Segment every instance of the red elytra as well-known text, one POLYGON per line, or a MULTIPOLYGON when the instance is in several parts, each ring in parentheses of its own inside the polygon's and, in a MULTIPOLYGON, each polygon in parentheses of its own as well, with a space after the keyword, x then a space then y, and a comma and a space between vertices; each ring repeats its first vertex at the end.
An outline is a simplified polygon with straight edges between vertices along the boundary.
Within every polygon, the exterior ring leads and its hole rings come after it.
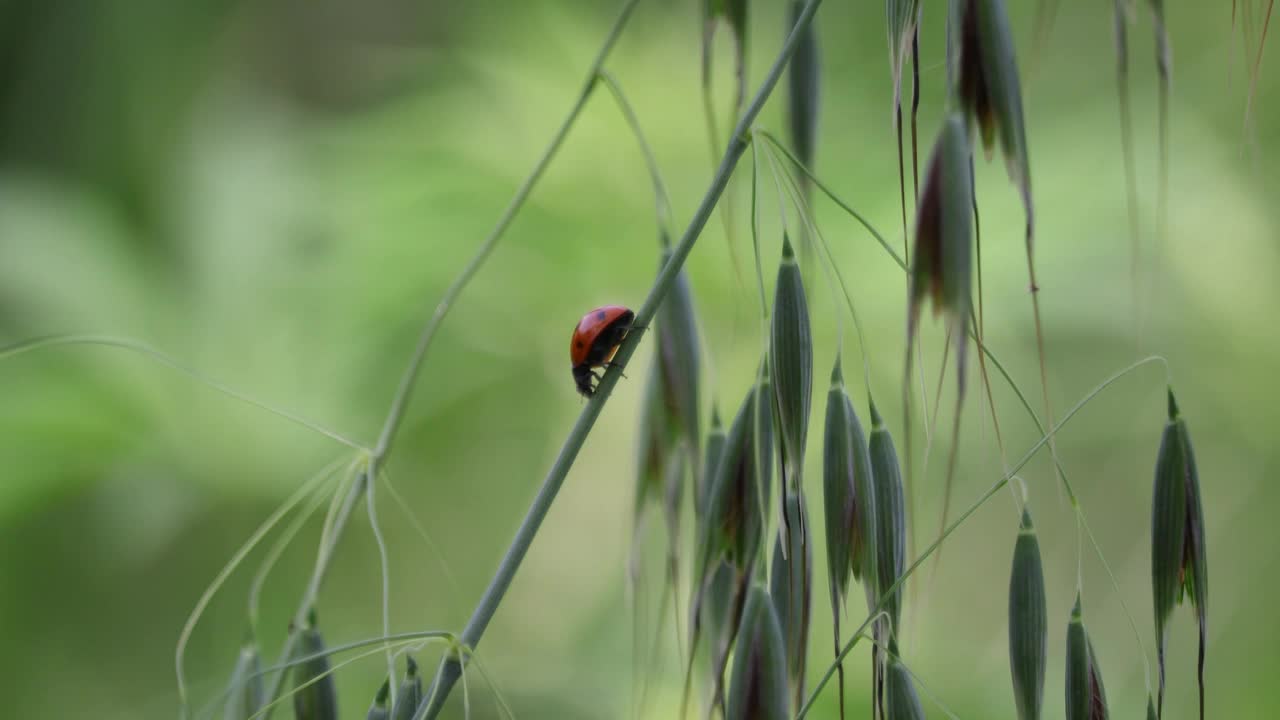
POLYGON ((593 396, 595 389, 594 381, 601 379, 591 368, 607 366, 631 328, 634 320, 634 312, 624 306, 606 305, 595 309, 584 315, 575 328, 571 337, 570 352, 572 372, 578 391, 586 397, 593 396))

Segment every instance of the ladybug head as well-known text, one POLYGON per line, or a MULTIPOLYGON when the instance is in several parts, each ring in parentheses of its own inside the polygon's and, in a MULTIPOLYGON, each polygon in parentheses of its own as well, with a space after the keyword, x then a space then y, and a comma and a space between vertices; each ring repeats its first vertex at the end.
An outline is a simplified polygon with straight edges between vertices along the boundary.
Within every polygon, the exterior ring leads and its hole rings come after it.
POLYGON ((588 365, 585 364, 573 365, 572 372, 577 389, 583 396, 589 398, 593 396, 595 389, 593 382, 596 376, 588 365))

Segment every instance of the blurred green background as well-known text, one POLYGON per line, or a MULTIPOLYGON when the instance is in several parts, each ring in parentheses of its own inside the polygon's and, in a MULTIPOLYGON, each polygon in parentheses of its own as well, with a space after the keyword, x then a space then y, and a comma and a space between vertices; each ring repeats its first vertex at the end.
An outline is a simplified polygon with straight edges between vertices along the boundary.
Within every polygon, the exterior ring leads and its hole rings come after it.
MULTIPOLYGON (((0 1, 0 343, 59 333, 98 333, 140 341, 243 393, 371 444, 424 319, 492 224, 566 112, 619 3, 293 0, 93 3, 0 1)), ((1039 233, 1038 256, 1052 395, 1060 413, 1111 372, 1150 352, 1167 356, 1200 461, 1212 578, 1207 676, 1210 717, 1271 717, 1280 707, 1271 686, 1280 667, 1273 604, 1277 451, 1277 172, 1268 157, 1279 133, 1276 64, 1264 60, 1252 127, 1245 123, 1244 43, 1227 3, 1170 3, 1169 22, 1175 52, 1169 236, 1155 243, 1157 118, 1150 11, 1142 4, 1130 39, 1141 230, 1140 309, 1134 307, 1109 3, 1063 4, 1050 37, 1032 53, 1034 3, 1009 3, 1022 57, 1039 233)), ((173 648, 187 613, 227 559, 274 507, 344 447, 129 351, 75 345, 8 357, 0 364, 0 672, 6 717, 164 718, 176 715, 173 648)), ((646 169, 620 113, 598 92, 522 214, 439 332, 387 472, 435 544, 432 548, 382 486, 377 507, 389 552, 392 629, 461 628, 580 408, 564 356, 569 328, 591 306, 641 303, 657 267, 656 233, 646 169)), ((482 662, 520 718, 630 717, 635 705, 631 609, 626 580, 639 391, 652 350, 648 339, 597 424, 480 648, 482 662)), ((1119 601, 1127 602, 1154 663, 1149 581, 1149 491, 1164 409, 1164 375, 1152 365, 1105 391, 1060 436, 1058 448, 1121 587, 1117 596, 1093 554, 1083 557, 1086 615, 1116 715, 1136 717, 1145 703, 1142 657, 1119 601)), ((961 717, 1012 717, 1004 615, 1016 515, 1002 492, 952 538, 937 576, 916 584, 903 653, 931 693, 961 717)), ((882 6, 828 2, 818 15, 824 72, 817 171, 897 245, 902 241, 882 6)), ((668 181, 681 228, 711 177, 699 88, 697 3, 643 1, 609 63, 634 103, 668 181)), ((817 216, 864 322, 861 347, 815 263, 804 268, 814 314, 816 378, 826 378, 843 323, 847 376, 865 423, 867 387, 855 381, 865 350, 873 390, 901 444, 904 278, 869 235, 828 202, 817 201, 817 216)), ((714 218, 687 263, 709 346, 707 384, 728 417, 740 402, 762 346, 747 237, 737 237, 738 275, 714 218)), ((1040 396, 1017 196, 998 159, 979 166, 988 341, 1033 400, 1040 396)), ((1075 523, 1042 457, 1024 470, 1045 556, 1051 632, 1046 717, 1061 717, 1064 637, 1076 574, 1075 523)), ((326 636, 334 644, 380 634, 380 561, 365 512, 356 513, 319 602, 326 636)), ((192 638, 187 666, 197 708, 222 690, 246 627, 245 599, 260 548, 217 595, 192 638)), ((259 636, 272 657, 313 563, 321 512, 283 556, 265 586, 259 636)), ((954 510, 965 507, 997 478, 1002 465, 974 391, 966 411, 954 510)), ((941 7, 927 6, 922 43, 921 155, 926 154, 941 115, 944 77, 941 7)), ((1190 611, 1180 608, 1170 636, 1168 718, 1194 717, 1195 633, 1190 611)), ((935 532, 948 441, 935 442, 926 471, 917 427, 918 538, 935 532)), ((750 82, 758 82, 782 41, 782 3, 753 3, 750 82)), ((659 666, 648 671, 647 717, 673 717, 681 683, 669 623, 659 666)), ((384 667, 374 657, 343 669, 338 683, 345 714, 361 718, 384 667)), ((1009 455, 1017 458, 1037 437, 1006 386, 994 389, 1009 455)), ((763 176, 765 276, 771 276, 781 237, 776 192, 763 176)), ((813 677, 831 654, 824 573, 817 573, 813 677)), ((849 664, 852 717, 868 708, 866 652, 849 664)), ((475 717, 497 717, 492 691, 469 675, 475 717)), ((925 323, 926 370, 937 377, 942 327, 925 323)), ((727 34, 719 35, 717 86, 727 102, 731 79, 727 34)), ((740 229, 745 226, 750 157, 733 191, 740 229)), ((641 635, 652 634, 656 579, 650 562, 641 635)), ((809 490, 817 500, 820 430, 811 431, 809 490)), ((782 88, 759 122, 782 134, 782 88)), ((816 717, 835 717, 834 693, 825 694, 816 717)), ((657 530, 643 544, 647 559, 662 553, 657 530)))

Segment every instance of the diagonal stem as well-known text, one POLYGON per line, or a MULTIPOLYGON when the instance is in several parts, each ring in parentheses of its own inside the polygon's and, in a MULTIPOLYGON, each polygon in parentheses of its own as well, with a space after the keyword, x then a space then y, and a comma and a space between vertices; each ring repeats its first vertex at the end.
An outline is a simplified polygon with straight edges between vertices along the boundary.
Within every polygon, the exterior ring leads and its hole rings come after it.
MULTIPOLYGON (((607 370, 594 396, 588 401, 566 440, 499 567, 460 637, 461 646, 475 649, 505 594, 578 453, 618 380, 620 372, 639 345, 642 333, 633 333, 619 348, 612 368, 607 370)), ((770 96, 821 0, 808 0, 783 47, 758 91, 739 119, 712 182, 684 233, 635 318, 636 326, 647 326, 687 258, 729 182, 736 165, 750 144, 749 129, 770 96)), ((430 720, 438 715, 450 691, 461 675, 463 662, 456 653, 450 653, 443 659, 426 701, 414 715, 414 720, 430 720)))
MULTIPOLYGON (((421 368, 436 332, 455 302, 484 263, 511 224, 563 143, 597 84, 603 64, 619 38, 639 0, 626 0, 589 69, 577 99, 531 171, 510 201, 494 227, 455 280, 447 289, 421 332, 411 359, 400 380, 386 420, 373 450, 369 452, 366 467, 352 485, 334 518, 330 543, 321 548, 315 570, 294 618, 301 619, 313 603, 329 567, 334 549, 341 538, 351 515, 369 485, 378 474, 391 451, 396 434, 403 420, 421 368)), ((270 702, 277 699, 282 691, 285 672, 273 677, 268 696, 270 702)), ((291 632, 281 651, 282 662, 287 661, 294 651, 297 634, 291 632)), ((264 715, 264 720, 270 720, 270 706, 264 715)))

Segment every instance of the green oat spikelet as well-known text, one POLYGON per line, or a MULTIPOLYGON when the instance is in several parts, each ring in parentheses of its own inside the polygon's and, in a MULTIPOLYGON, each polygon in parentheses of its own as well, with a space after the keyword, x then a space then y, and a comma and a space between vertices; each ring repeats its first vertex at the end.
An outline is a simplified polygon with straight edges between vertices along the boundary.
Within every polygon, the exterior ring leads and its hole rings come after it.
POLYGON ((418 666, 412 656, 406 656, 406 676, 402 681, 395 697, 394 706, 394 720, 411 720, 417 708, 422 702, 423 696, 422 679, 418 671, 418 666))
POLYGON ((738 648, 735 653, 726 712, 725 720, 786 720, 791 717, 788 691, 786 649, 780 624, 768 592, 760 584, 753 584, 749 590, 741 625, 738 648))
POLYGON ((754 555, 762 540, 766 521, 761 512, 771 491, 770 476, 772 433, 768 413, 759 410, 768 400, 766 384, 761 385, 749 391, 726 436, 722 452, 712 479, 705 536, 700 542, 709 560, 722 555, 744 570, 748 558, 754 555), (759 430, 765 450, 757 447, 756 424, 763 426, 759 430))
POLYGON ((724 643, 712 644, 713 677, 716 687, 714 702, 721 701, 720 677, 728 657, 727 651, 737 630, 748 583, 760 558, 766 523, 764 512, 771 492, 771 467, 773 455, 772 414, 769 407, 771 396, 767 361, 762 364, 760 383, 748 392, 726 436, 712 479, 698 544, 699 562, 694 576, 697 580, 690 616, 695 623, 691 633, 689 660, 686 670, 683 705, 687 704, 694 657, 708 596, 721 561, 729 565, 733 572, 728 602, 708 612, 724 617, 724 643))
MULTIPOLYGON (((904 409, 907 401, 921 306, 929 299, 935 316, 942 313, 946 319, 947 333, 954 340, 957 383, 956 407, 940 525, 943 530, 947 522, 959 443, 960 418, 966 391, 968 337, 965 328, 971 314, 971 301, 973 233, 972 222, 973 201, 968 135, 960 114, 952 113, 944 122, 927 167, 924 188, 917 211, 915 249, 912 257, 908 306, 907 341, 904 375, 904 409)), ((935 568, 941 557, 940 552, 935 555, 935 568)))
POLYGON ((976 123, 989 160, 998 139, 1010 178, 1020 190, 1027 218, 1028 245, 1032 236, 1033 212, 1028 153, 1022 99, 1013 38, 1003 0, 960 0, 954 21, 959 32, 955 62, 958 75, 953 89, 958 95, 957 100, 971 122, 976 123))
POLYGON ((925 714, 912 677, 898 655, 898 644, 896 640, 891 640, 888 647, 889 652, 885 670, 885 695, 883 712, 885 720, 925 720, 925 714))
POLYGON ((1039 720, 1041 713, 1047 654, 1047 616, 1043 570, 1038 541, 1028 509, 1024 507, 1014 551, 1009 590, 1008 623, 1010 663, 1015 705, 1019 720, 1039 720))
POLYGON ((1109 712, 1101 674, 1090 638, 1083 623, 1080 598, 1078 593, 1072 610, 1067 632, 1066 679, 1066 720, 1108 720, 1109 712))
POLYGON ((370 708, 366 716, 366 720, 389 720, 390 716, 390 712, 387 703, 390 693, 390 680, 388 677, 380 687, 370 708))
POLYGON ((935 314, 944 313, 956 345, 957 369, 960 396, 964 394, 967 338, 964 328, 970 313, 972 248, 972 189, 968 165, 969 151, 966 131, 960 115, 952 114, 944 122, 928 164, 916 224, 915 251, 912 258, 909 295, 907 373, 909 378, 912 352, 921 307, 926 299, 930 300, 935 314))
POLYGON ((709 671, 715 673, 721 670, 716 653, 720 647, 728 647, 731 643, 739 617, 735 612, 735 592, 738 582, 738 572, 733 565, 724 560, 717 560, 711 572, 701 608, 701 620, 705 625, 708 645, 711 649, 709 671))
POLYGON ((717 27, 722 20, 729 28, 734 40, 734 51, 736 82, 735 119, 742 108, 746 93, 746 67, 748 15, 748 0, 702 0, 702 81, 704 88, 710 87, 712 70, 712 45, 717 27))
MULTIPOLYGON (((701 423, 699 398, 700 388, 700 351, 693 295, 686 270, 681 268, 657 312, 657 342, 658 356, 663 369, 662 376, 665 399, 677 432, 688 448, 691 457, 699 457, 701 423)), ((671 259, 671 249, 663 250, 662 267, 671 259)))
POLYGON ((267 698, 261 673, 261 660, 255 639, 249 636, 241 647, 230 682, 223 714, 224 720, 248 720, 263 707, 267 698))
POLYGON ((317 616, 314 608, 309 614, 305 626, 294 630, 299 634, 295 659, 309 658, 293 668, 294 680, 293 706, 296 720, 337 720, 338 712, 335 682, 325 650, 323 639, 317 627, 317 616))
MULTIPOLYGON (((906 533, 907 521, 905 513, 904 492, 900 466, 892 438, 873 400, 870 404, 872 427, 868 442, 870 464, 876 502, 876 544, 878 580, 878 597, 884 594, 904 572, 906 556, 906 533)), ((891 622, 896 628, 901 610, 902 589, 898 588, 885 608, 891 622)))
POLYGON ((793 524, 788 534, 785 528, 779 528, 775 543, 770 571, 770 594, 784 637, 790 693, 793 703, 793 711, 798 711, 805 698, 805 671, 808 652, 813 588, 812 574, 813 554, 812 544, 802 536, 808 529, 807 503, 803 494, 789 493, 786 500, 791 517, 801 518, 801 522, 793 524), (784 552, 783 545, 785 541, 788 546, 784 552))
POLYGON ((839 356, 832 371, 825 416, 823 452, 823 501, 825 521, 828 574, 833 613, 837 615, 847 596, 849 582, 853 573, 854 557, 860 549, 855 547, 854 515, 855 511, 854 460, 850 442, 849 419, 845 409, 846 398, 839 356))
POLYGON ((711 481, 722 453, 725 442, 725 433, 717 406, 712 406, 710 425, 707 435, 703 466, 699 474, 695 489, 695 512, 700 522, 706 512, 711 481))
POLYGON ((771 322, 769 353, 773 376, 773 398, 781 441, 783 471, 780 486, 780 507, 783 525, 788 527, 792 521, 786 514, 785 496, 802 485, 803 463, 812 393, 812 341, 808 307, 800 271, 789 239, 784 233, 782 258, 778 273, 771 322))
POLYGON ((1156 463, 1152 507, 1152 586, 1159 672, 1159 688, 1157 698, 1157 716, 1162 717, 1165 680, 1165 649, 1169 620, 1175 607, 1189 600, 1195 612, 1199 630, 1199 646, 1197 672, 1200 700, 1200 717, 1204 718, 1204 666, 1206 637, 1208 577, 1204 522, 1197 468, 1186 421, 1182 418, 1171 387, 1168 392, 1168 420, 1164 429, 1156 463))
MULTIPOLYGON (((823 500, 825 519, 827 558, 835 653, 839 657, 840 645, 839 621, 847 599, 850 577, 863 582, 869 608, 874 608, 877 600, 876 545, 874 485, 871 472, 867 441, 844 384, 840 358, 838 354, 831 375, 824 428, 823 465, 823 500)), ((843 717, 843 662, 836 665, 840 676, 841 713, 843 717)))
MULTIPOLYGON (((877 604, 905 571, 907 523, 903 483, 898 459, 892 438, 876 407, 874 400, 869 400, 872 428, 868 442, 871 476, 874 482, 876 543, 875 548, 877 577, 875 581, 877 604)), ((899 587, 888 596, 883 608, 888 617, 877 621, 873 629, 877 644, 873 646, 873 689, 875 706, 883 713, 884 695, 884 679, 878 658, 881 646, 887 646, 890 638, 899 636, 903 588, 899 587)))
POLYGON ((663 472, 673 441, 674 429, 664 391, 663 365, 656 361, 650 368, 646 378, 642 396, 638 443, 639 451, 633 513, 633 521, 638 529, 643 515, 650 504, 661 497, 663 472))

